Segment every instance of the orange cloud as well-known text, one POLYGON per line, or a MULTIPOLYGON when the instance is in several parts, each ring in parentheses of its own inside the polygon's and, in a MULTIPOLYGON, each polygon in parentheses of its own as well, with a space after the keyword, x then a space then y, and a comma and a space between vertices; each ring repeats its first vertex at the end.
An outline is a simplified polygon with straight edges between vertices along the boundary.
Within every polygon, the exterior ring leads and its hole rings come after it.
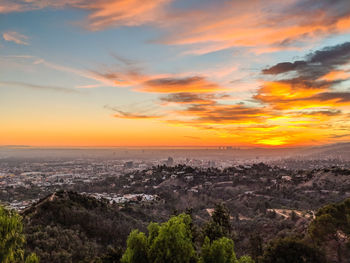
POLYGON ((97 0, 93 1, 87 0, 50 0, 44 1, 40 0, 20 1, 13 2, 15 1, 4 0, 0 5, 0 13, 21 12, 46 8, 60 8, 69 7, 87 10, 90 12, 86 20, 81 23, 90 30, 99 30, 114 26, 135 26, 151 22, 157 22, 162 15, 164 6, 172 0, 97 0))
POLYGON ((337 33, 350 31, 350 8, 347 0, 331 1, 320 1, 316 4, 311 0, 295 0, 285 1, 271 0, 267 2, 255 0, 249 1, 218 1, 206 4, 180 9, 170 5, 173 0, 98 0, 94 1, 84 0, 65 0, 59 1, 51 0, 43 1, 39 0, 21 1, 15 1, 3 0, 0 4, 0 13, 19 12, 47 8, 62 8, 66 7, 83 9, 88 11, 87 17, 79 23, 90 30, 96 31, 111 27, 126 26, 136 26, 150 23, 165 30, 167 36, 157 41, 162 43, 176 45, 189 45, 189 50, 184 53, 204 54, 233 47, 250 47, 259 52, 267 52, 300 48, 300 44, 307 40, 311 40, 337 33))
POLYGON ((343 128, 340 129, 340 124, 349 130, 350 124, 348 118, 350 110, 350 92, 337 90, 336 86, 349 78, 345 71, 339 69, 348 63, 350 56, 350 42, 322 49, 307 55, 305 60, 279 63, 262 71, 263 75, 279 76, 278 80, 265 80, 253 98, 258 105, 222 104, 218 102, 219 98, 213 94, 203 96, 199 93, 172 94, 160 99, 179 105, 180 109, 174 111, 175 117, 167 122, 177 126, 190 126, 216 133, 219 137, 233 138, 239 142, 244 142, 253 145, 272 145, 270 146, 311 144, 315 142, 327 142, 330 138, 330 131, 334 132, 333 139, 343 138, 343 128), (289 78, 291 70, 295 73, 295 78, 289 78), (338 127, 340 131, 335 132, 338 127))
POLYGON ((270 106, 275 109, 280 110, 290 109, 297 110, 324 107, 335 107, 343 105, 350 105, 350 92, 343 92, 327 91, 331 85, 318 86, 305 86, 305 83, 291 85, 288 81, 278 81, 276 82, 266 82, 263 87, 259 89, 257 94, 253 97, 257 100, 270 106))
POLYGON ((272 112, 268 113, 265 109, 261 108, 256 108, 239 105, 233 105, 213 104, 215 105, 205 104, 200 105, 194 104, 187 107, 186 109, 177 111, 176 113, 185 116, 191 117, 191 120, 195 123, 204 123, 208 125, 222 124, 243 123, 249 122, 250 123, 260 123, 264 121, 272 112))
POLYGON ((126 68, 122 68, 115 71, 109 71, 103 72, 91 71, 91 73, 95 78, 108 83, 112 83, 113 86, 124 87, 133 87, 135 91, 141 92, 170 94, 175 93, 212 93, 228 91, 229 89, 221 86, 203 76, 195 75, 187 76, 187 74, 180 75, 173 75, 169 74, 165 75, 157 74, 144 74, 138 69, 133 69, 128 66, 126 68))
POLYGON ((75 6, 92 11, 87 20, 89 30, 99 30, 113 26, 135 26, 151 22, 156 22, 162 15, 164 5, 171 1, 167 0, 100 0, 96 1, 83 1, 75 6))
POLYGON ((348 71, 339 70, 335 70, 328 73, 320 78, 318 79, 321 80, 330 81, 341 80, 345 80, 350 78, 350 72, 348 71))
POLYGON ((350 77, 350 74, 340 69, 350 61, 350 42, 346 42, 342 44, 322 49, 307 55, 305 60, 290 62, 283 62, 275 65, 262 71, 263 75, 277 75, 283 77, 277 81, 266 81, 253 98, 276 109, 308 109, 324 107, 336 107, 349 105, 350 101, 350 93, 346 91, 337 91, 336 87, 350 77), (289 80, 287 73, 293 71, 297 76, 289 80))
MULTIPOLYGON (((137 70, 127 69, 114 72, 97 73, 100 77, 113 82, 117 87, 119 82, 129 85, 136 91, 160 94, 157 107, 161 113, 155 114, 153 110, 149 111, 147 107, 135 110, 124 110, 115 109, 115 117, 127 119, 157 119, 157 123, 162 123, 184 129, 190 127, 213 134, 219 138, 226 138, 240 144, 277 146, 284 145, 298 145, 311 144, 318 142, 328 142, 331 130, 333 135, 343 135, 343 131, 334 131, 340 124, 346 127, 350 127, 350 123, 347 119, 350 111, 350 92, 336 90, 336 86, 346 80, 342 67, 347 64, 350 58, 350 43, 344 43, 339 45, 322 49, 309 54, 303 60, 292 62, 282 62, 262 71, 262 77, 267 77, 271 80, 261 80, 263 84, 251 98, 244 103, 233 103, 235 96, 224 93, 230 90, 202 76, 156 75, 144 74, 137 70), (293 70, 295 78, 289 78, 293 70), (274 76, 278 76, 278 80, 272 80, 274 76)), ((234 85, 240 85, 239 81, 234 85)))
POLYGON ((255 48, 258 52, 267 51, 274 51, 288 49, 297 47, 306 40, 317 38, 340 32, 345 32, 350 30, 349 4, 346 0, 334 2, 320 1, 317 5, 312 1, 300 1, 296 0, 288 1, 227 1, 207 6, 205 8, 188 11, 178 12, 169 18, 167 22, 170 29, 168 36, 159 41, 163 43, 177 45, 189 45, 191 53, 202 54, 234 47, 238 47, 242 46, 255 48))
POLYGON ((194 77, 176 78, 157 78, 148 80, 142 83, 140 88, 136 90, 144 92, 161 93, 203 93, 218 92, 228 90, 222 87, 217 84, 208 80, 203 77, 199 76, 192 76, 194 77))

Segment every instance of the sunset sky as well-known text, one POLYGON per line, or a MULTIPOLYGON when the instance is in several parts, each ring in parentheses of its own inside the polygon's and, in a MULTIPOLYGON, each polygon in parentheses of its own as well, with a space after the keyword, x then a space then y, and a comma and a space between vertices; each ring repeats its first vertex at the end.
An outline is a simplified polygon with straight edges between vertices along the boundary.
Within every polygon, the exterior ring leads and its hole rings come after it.
POLYGON ((14 0, 0 0, 0 145, 67 146, 264 146, 270 147, 316 145, 350 141, 350 0, 268 0, 264 1, 216 0, 14 0))

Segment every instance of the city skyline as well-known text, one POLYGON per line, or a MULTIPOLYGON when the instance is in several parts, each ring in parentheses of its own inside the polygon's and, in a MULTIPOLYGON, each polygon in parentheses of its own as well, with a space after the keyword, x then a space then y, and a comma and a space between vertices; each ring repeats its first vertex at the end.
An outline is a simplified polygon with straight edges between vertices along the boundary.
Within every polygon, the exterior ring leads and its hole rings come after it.
POLYGON ((184 146, 293 147, 348 142, 350 138, 350 7, 347 0, 329 1, 294 0, 282 1, 263 1, 135 0, 65 0, 61 1, 21 0, 0 0, 0 145, 28 145, 40 147, 93 146, 107 147, 112 146, 184 146))

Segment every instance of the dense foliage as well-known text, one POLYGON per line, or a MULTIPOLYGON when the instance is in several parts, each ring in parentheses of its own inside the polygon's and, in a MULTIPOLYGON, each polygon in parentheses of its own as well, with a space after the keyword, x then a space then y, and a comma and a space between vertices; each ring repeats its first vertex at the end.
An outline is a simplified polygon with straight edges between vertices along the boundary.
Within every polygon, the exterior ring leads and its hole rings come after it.
POLYGON ((189 215, 183 214, 178 216, 174 216, 164 223, 160 225, 154 224, 149 224, 149 234, 148 239, 144 233, 134 230, 129 236, 127 243, 127 248, 122 260, 123 263, 149 263, 147 262, 158 263, 166 262, 173 263, 189 263, 197 261, 196 254, 192 241, 191 226, 190 228, 191 219, 189 215))
MULTIPOLYGON (((19 262, 24 262, 24 251, 23 247, 25 243, 25 237, 23 233, 23 227, 22 223, 21 218, 16 212, 7 210, 0 205, 0 262, 4 263, 19 262)), ((38 263, 39 261, 38 257, 33 253, 25 258, 25 263, 38 263)))
MULTIPOLYGON (((203 245, 200 251, 196 251, 192 233, 193 233, 192 222, 190 215, 186 214, 179 214, 181 215, 171 217, 167 222, 161 224, 151 223, 148 227, 148 237, 143 233, 135 230, 130 233, 127 243, 127 248, 121 260, 122 263, 193 263, 197 262, 204 263, 252 263, 251 257, 245 256, 237 260, 234 250, 234 244, 233 240, 226 237, 210 240, 208 236, 205 237, 203 245)), ((213 213, 212 222, 218 223, 218 227, 229 227, 229 224, 225 226, 222 222, 227 222, 228 213, 222 213, 226 209, 221 206, 217 206, 217 210, 213 213)))
POLYGON ((236 256, 234 250, 234 244, 232 240, 225 237, 215 240, 211 243, 209 238, 207 237, 206 237, 201 251, 201 255, 200 262, 203 263, 233 263, 237 262, 236 256))
POLYGON ((43 262, 49 262, 54 263, 88 261, 98 260, 101 256, 107 261, 108 257, 113 257, 110 252, 114 249, 125 246, 125 241, 128 235, 133 228, 143 228, 143 224, 114 207, 110 206, 106 201, 85 196, 72 192, 66 192, 60 191, 53 194, 42 200, 37 204, 24 212, 25 230, 27 238, 27 248, 37 254, 43 262))
MULTIPOLYGON (((47 197, 34 206, 24 212, 25 231, 27 238, 27 248, 31 251, 36 252, 43 262, 62 262, 131 263, 193 262, 208 263, 252 263, 299 263, 348 262, 349 218, 350 199, 343 202, 327 205, 319 210, 309 226, 308 231, 302 232, 298 238, 285 237, 277 237, 267 245, 263 245, 264 241, 258 232, 248 230, 250 247, 249 253, 252 257, 245 256, 237 257, 235 252, 234 241, 240 236, 232 230, 237 222, 230 215, 228 208, 221 204, 216 204, 209 220, 199 225, 193 221, 193 210, 188 208, 187 213, 174 215, 168 221, 161 223, 149 223, 147 228, 132 217, 126 208, 119 208, 109 205, 105 200, 100 200, 70 192, 61 191, 47 197)), ((18 235, 17 247, 11 255, 23 256, 23 235, 18 235)), ((3 209, 1 212, 2 218, 10 218, 16 222, 20 222, 20 218, 17 214, 3 209)), ((11 223, 16 232, 21 233, 22 224, 11 223)), ((36 262, 36 255, 27 256, 26 262, 36 262)), ((2 253, 3 258, 7 253, 2 253)))
POLYGON ((262 258, 260 261, 262 263, 326 263, 326 259, 319 249, 309 245, 302 241, 298 239, 288 238, 279 239, 275 240, 268 245, 262 258))
POLYGON ((333 204, 327 205, 322 208, 316 213, 316 217, 311 223, 309 229, 309 233, 313 241, 323 248, 325 250, 329 252, 330 249, 336 252, 336 258, 337 262, 349 262, 350 254, 350 199, 346 199, 345 201, 333 204))

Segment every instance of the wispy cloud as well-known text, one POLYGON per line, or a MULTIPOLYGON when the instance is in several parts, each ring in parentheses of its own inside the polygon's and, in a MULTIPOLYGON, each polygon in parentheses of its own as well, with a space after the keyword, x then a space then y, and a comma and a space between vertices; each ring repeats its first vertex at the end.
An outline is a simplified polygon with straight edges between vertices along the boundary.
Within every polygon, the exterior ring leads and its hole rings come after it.
POLYGON ((24 35, 14 31, 7 31, 9 32, 4 32, 3 35, 2 34, 4 40, 9 42, 13 42, 17 44, 24 45, 29 45, 28 41, 28 37, 24 35))
POLYGON ((194 92, 201 93, 216 92, 223 91, 227 90, 220 86, 216 83, 210 81, 203 77, 199 76, 193 76, 184 78, 182 77, 178 78, 174 77, 160 78, 156 78, 145 81, 140 88, 137 89, 138 91, 160 93, 185 93, 185 92, 189 93, 194 92))
POLYGON ((131 112, 119 109, 118 107, 114 107, 107 105, 105 105, 104 108, 114 112, 113 117, 117 118, 130 119, 158 119, 164 116, 160 115, 154 114, 152 114, 150 110, 147 110, 143 109, 141 113, 137 111, 133 111, 131 112))
POLYGON ((99 30, 114 26, 136 26, 151 22, 155 22, 162 16, 163 6, 171 1, 168 0, 154 0, 150 1, 140 0, 116 0, 104 1, 106 0, 90 1, 85 0, 76 5, 77 7, 89 10, 91 12, 85 23, 90 30, 99 30))
POLYGON ((117 87, 132 87, 134 91, 150 93, 160 93, 158 94, 167 93, 202 93, 221 92, 228 91, 228 88, 222 86, 217 83, 210 80, 206 77, 199 75, 190 75, 186 73, 180 74, 151 74, 143 73, 142 70, 127 66, 128 67, 122 67, 115 70, 95 71, 91 71, 91 74, 94 78, 103 80, 111 83, 117 87))
POLYGON ((257 1, 216 1, 210 4, 197 6, 191 10, 181 10, 172 13, 166 23, 169 33, 157 42, 175 45, 184 45, 188 47, 188 53, 203 54, 234 47, 248 47, 259 53, 283 50, 298 49, 310 41, 333 34, 350 30, 350 6, 347 0, 331 1, 319 1, 305 0, 279 1, 275 0, 267 1, 257 1))
POLYGON ((215 104, 217 100, 230 98, 230 96, 226 94, 222 94, 218 95, 219 94, 205 93, 195 93, 188 92, 184 93, 175 93, 169 94, 165 96, 160 97, 160 100, 165 103, 186 104, 215 104))
POLYGON ((27 64, 31 66, 36 65, 40 65, 45 67, 56 71, 63 72, 81 77, 90 80, 95 82, 91 84, 85 84, 76 86, 76 88, 96 88, 106 86, 116 86, 115 82, 108 76, 104 76, 101 74, 85 69, 80 69, 54 63, 38 57, 30 55, 11 55, 7 56, 1 56, 10 62, 19 60, 21 62, 16 65, 23 65, 27 64))
POLYGON ((22 82, 12 81, 1 81, 0 84, 0 86, 15 86, 20 87, 33 89, 40 90, 44 90, 60 92, 69 93, 79 93, 79 91, 74 89, 62 87, 46 85, 36 84, 22 82))
POLYGON ((94 31, 111 27, 126 26, 136 26, 152 22, 157 22, 160 17, 163 16, 163 7, 172 0, 97 0, 93 1, 87 0, 48 0, 44 1, 40 0, 32 0, 28 1, 22 0, 3 0, 0 4, 0 13, 21 12, 46 8, 62 8, 66 7, 77 8, 87 10, 89 14, 84 21, 79 22, 82 26, 94 31))
POLYGON ((112 27, 129 26, 136 26, 148 24, 161 28, 165 34, 155 42, 171 45, 182 45, 188 47, 185 53, 204 54, 235 47, 248 47, 258 53, 298 49, 304 47, 306 43, 335 34, 350 31, 350 6, 347 0, 327 1, 299 0, 281 1, 277 0, 263 1, 228 1, 220 0, 203 4, 201 1, 186 8, 180 8, 173 5, 174 0, 98 0, 94 1, 84 0, 65 0, 59 1, 49 0, 45 1, 39 0, 26 1, 22 0, 15 1, 3 0, 0 4, 0 13, 18 12, 46 8, 76 8, 86 10, 88 13, 85 19, 76 23, 92 31, 101 30, 112 27))

